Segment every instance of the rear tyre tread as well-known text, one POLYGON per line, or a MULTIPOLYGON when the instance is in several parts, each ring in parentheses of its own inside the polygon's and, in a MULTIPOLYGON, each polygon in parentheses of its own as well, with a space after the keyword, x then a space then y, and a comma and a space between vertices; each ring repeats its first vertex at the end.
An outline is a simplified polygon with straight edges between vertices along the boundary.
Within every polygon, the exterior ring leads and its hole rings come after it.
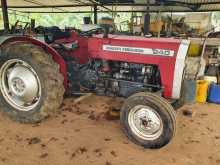
POLYGON ((34 123, 39 122, 44 119, 54 114, 59 111, 59 107, 63 100, 64 89, 63 82, 64 79, 62 75, 59 70, 59 65, 53 61, 52 56, 46 52, 41 48, 32 44, 24 43, 19 43, 15 44, 11 44, 5 45, 2 49, 2 55, 1 59, 0 66, 7 60, 16 58, 21 59, 25 61, 31 65, 35 65, 35 70, 40 76, 41 84, 43 84, 42 91, 46 91, 42 99, 40 107, 38 107, 30 112, 26 113, 18 111, 9 105, 7 104, 0 92, 0 110, 6 113, 13 119, 20 122, 25 123, 34 123))

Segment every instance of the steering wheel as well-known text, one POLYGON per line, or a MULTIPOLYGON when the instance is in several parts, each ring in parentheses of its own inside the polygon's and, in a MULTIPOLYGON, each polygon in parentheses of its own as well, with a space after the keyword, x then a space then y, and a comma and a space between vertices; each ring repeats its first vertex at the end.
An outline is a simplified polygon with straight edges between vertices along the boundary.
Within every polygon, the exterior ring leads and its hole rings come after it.
POLYGON ((17 20, 19 21, 15 21, 17 22, 12 26, 11 32, 14 33, 20 32, 24 35, 27 29, 31 27, 31 26, 29 22, 24 22, 17 20), (24 24, 26 25, 23 26, 21 25, 22 28, 21 29, 17 29, 17 28, 19 25, 19 23, 24 24))
POLYGON ((102 27, 99 27, 97 28, 86 31, 82 31, 78 34, 81 36, 92 36, 94 34, 98 34, 99 31, 100 33, 104 30, 103 29, 102 27))

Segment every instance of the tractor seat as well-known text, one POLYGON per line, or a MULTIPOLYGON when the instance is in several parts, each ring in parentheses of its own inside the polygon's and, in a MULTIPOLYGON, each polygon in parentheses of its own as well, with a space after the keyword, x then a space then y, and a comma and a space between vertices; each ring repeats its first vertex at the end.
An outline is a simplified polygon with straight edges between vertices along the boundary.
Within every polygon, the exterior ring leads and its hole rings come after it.
POLYGON ((48 27, 44 29, 45 42, 49 44, 54 42, 56 40, 65 38, 69 38, 71 35, 70 31, 62 31, 59 27, 53 26, 52 27, 48 27))

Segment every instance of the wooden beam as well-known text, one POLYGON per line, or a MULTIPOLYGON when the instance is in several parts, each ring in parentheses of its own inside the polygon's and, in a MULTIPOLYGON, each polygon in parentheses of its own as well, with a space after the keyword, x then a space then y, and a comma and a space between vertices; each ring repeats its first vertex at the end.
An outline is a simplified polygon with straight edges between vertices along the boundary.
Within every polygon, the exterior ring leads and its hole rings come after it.
MULTIPOLYGON (((21 5, 13 5, 7 7, 9 8, 57 8, 55 7, 59 8, 63 8, 76 7, 83 7, 94 6, 94 3, 78 3, 80 4, 63 5, 33 5, 29 6, 21 5)), ((178 2, 179 4, 194 5, 213 5, 220 4, 220 2, 215 2, 199 3, 186 3, 178 1, 180 2, 178 2)), ((145 6, 148 4, 144 3, 133 3, 135 4, 129 3, 117 3, 117 6, 145 6)), ((165 5, 166 6, 179 6, 181 5, 177 5, 174 3, 178 3, 176 1, 172 1, 174 2, 173 4, 165 5)), ((150 4, 151 7, 154 7, 161 6, 161 4, 150 4)), ((104 6, 106 7, 111 6, 113 5, 114 7, 114 4, 105 4, 104 6)), ((99 3, 95 4, 99 7, 99 6, 103 6, 103 4, 97 4, 99 3)), ((108 10, 110 10, 109 7, 108 10)))
MULTIPOLYGON (((93 13, 93 11, 69 11, 65 12, 53 11, 21 11, 17 10, 18 12, 25 13, 93 13)), ((195 13, 193 12, 197 13, 210 12, 220 11, 220 9, 216 9, 212 10, 200 10, 196 11, 188 10, 177 10, 167 11, 169 10, 160 11, 161 13, 166 12, 171 12, 175 13, 176 11, 176 13, 180 12, 184 12, 188 13, 186 12, 195 13)), ((132 10, 128 10, 122 11, 124 10, 120 10, 116 12, 119 13, 129 13, 133 12, 136 13, 141 12, 139 13, 144 13, 147 11, 145 10, 136 10, 130 11, 132 10)), ((109 11, 97 11, 97 13, 109 13, 109 11)), ((151 10, 150 13, 158 13, 158 10, 151 10)))
MULTIPOLYGON (((44 6, 44 4, 40 2, 31 0, 22 0, 24 1, 38 6, 44 6)), ((52 7, 55 9, 60 10, 65 12, 66 11, 57 7, 52 7)))

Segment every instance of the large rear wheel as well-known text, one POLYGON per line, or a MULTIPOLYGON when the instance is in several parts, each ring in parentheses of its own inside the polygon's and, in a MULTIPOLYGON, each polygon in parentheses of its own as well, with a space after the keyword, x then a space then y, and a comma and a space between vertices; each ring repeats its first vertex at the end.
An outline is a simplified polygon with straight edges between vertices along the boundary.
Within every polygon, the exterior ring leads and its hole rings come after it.
POLYGON ((63 83, 63 77, 59 71, 59 66, 53 61, 52 56, 48 54, 42 49, 32 44, 21 43, 16 44, 6 45, 2 50, 0 58, 0 110, 5 112, 7 114, 12 118, 18 121, 26 123, 32 123, 39 122, 47 117, 57 111, 63 99, 64 90, 63 83))
POLYGON ((141 92, 131 96, 127 99, 122 107, 121 111, 120 120, 123 130, 130 140, 137 144, 142 146, 146 148, 158 148, 162 147, 170 142, 174 135, 176 126, 175 114, 174 110, 170 104, 166 100, 161 97, 151 93, 147 93, 141 92))

